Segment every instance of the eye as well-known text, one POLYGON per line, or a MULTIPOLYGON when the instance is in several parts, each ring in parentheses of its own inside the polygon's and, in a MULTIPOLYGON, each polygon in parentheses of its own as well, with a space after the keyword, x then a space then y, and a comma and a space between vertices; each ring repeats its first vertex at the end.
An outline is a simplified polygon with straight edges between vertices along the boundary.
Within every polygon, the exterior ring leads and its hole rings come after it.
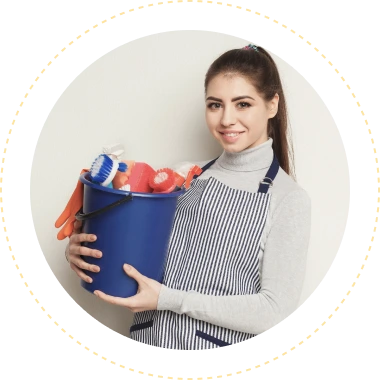
POLYGON ((238 105, 239 108, 247 108, 251 107, 251 104, 250 104, 246 102, 239 102, 238 105))
POLYGON ((219 109, 221 105, 220 103, 209 103, 207 106, 208 108, 213 109, 219 109))

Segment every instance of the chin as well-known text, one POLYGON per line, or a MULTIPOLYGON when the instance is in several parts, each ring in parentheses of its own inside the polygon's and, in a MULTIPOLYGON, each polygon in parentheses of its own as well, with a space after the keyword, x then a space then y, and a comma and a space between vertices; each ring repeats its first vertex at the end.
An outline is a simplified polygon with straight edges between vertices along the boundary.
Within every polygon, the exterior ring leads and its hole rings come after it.
POLYGON ((230 153, 237 153, 242 151, 246 148, 243 147, 235 146, 223 146, 224 150, 230 153))

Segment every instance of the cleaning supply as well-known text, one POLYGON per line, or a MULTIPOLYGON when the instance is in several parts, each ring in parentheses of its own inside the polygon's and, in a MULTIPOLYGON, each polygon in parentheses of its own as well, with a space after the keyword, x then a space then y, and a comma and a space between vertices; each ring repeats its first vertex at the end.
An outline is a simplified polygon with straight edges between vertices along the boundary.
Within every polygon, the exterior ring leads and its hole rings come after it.
MULTIPOLYGON (((156 172, 152 167, 145 163, 128 160, 121 160, 121 156, 124 152, 124 145, 118 144, 110 144, 103 147, 103 153, 96 158, 92 165, 90 170, 86 169, 82 169, 81 174, 88 173, 88 179, 94 183, 112 189, 112 188, 120 190, 124 194, 128 192, 151 193, 161 194, 176 192, 182 187, 189 188, 191 181, 195 175, 199 175, 202 171, 198 166, 188 162, 183 163, 173 170, 168 168, 161 169, 156 172)), ((62 240, 71 235, 72 233, 75 220, 75 214, 81 209, 83 202, 83 183, 79 181, 71 197, 64 210, 55 223, 55 227, 59 228, 66 223, 57 235, 58 240, 62 240)))
POLYGON ((152 167, 145 163, 140 162, 136 162, 134 166, 130 176, 125 184, 129 184, 132 192, 152 193, 153 189, 149 185, 149 177, 156 171, 152 167))
POLYGON ((182 175, 179 174, 175 171, 173 171, 175 179, 176 186, 178 187, 182 187, 183 183, 184 185, 185 179, 182 175))
POLYGON ((187 162, 182 162, 176 165, 172 168, 179 176, 183 177, 183 180, 184 182, 190 170, 194 165, 193 163, 187 162))
POLYGON ((173 191, 176 187, 176 178, 173 170, 169 168, 163 168, 151 174, 149 178, 149 186, 153 189, 153 193, 168 193, 173 191))
MULTIPOLYGON (((126 263, 132 265, 142 274, 159 282, 163 279, 164 266, 176 209, 178 197, 185 193, 184 189, 167 194, 129 193, 119 190, 106 188, 89 181, 89 174, 84 172, 79 179, 84 185, 84 191, 83 210, 77 214, 77 219, 82 221, 82 232, 94 234, 98 237, 95 242, 85 242, 81 244, 92 249, 100 250, 103 254, 101 258, 96 258, 89 256, 81 256, 87 263, 96 265, 100 267, 100 272, 83 271, 93 279, 92 284, 81 280, 81 286, 92 293, 97 290, 116 297, 129 297, 136 294, 138 287, 137 282, 125 274, 122 266, 126 263)), ((145 165, 141 165, 141 169, 145 169, 145 174, 149 171, 145 165)), ((144 170, 139 173, 144 177, 144 170)))
POLYGON ((93 182, 105 187, 112 187, 112 181, 116 175, 117 171, 126 172, 127 170, 127 166, 124 162, 120 162, 119 160, 111 158, 110 156, 105 154, 101 154, 96 158, 91 167, 90 172, 90 178, 93 182))
POLYGON ((126 172, 122 172, 118 171, 117 172, 112 182, 113 186, 113 188, 117 189, 121 189, 127 182, 135 165, 135 161, 131 160, 122 160, 127 166, 127 170, 126 172))
MULTIPOLYGON (((57 240, 62 240, 71 235, 74 229, 75 217, 76 213, 82 208, 83 202, 83 191, 84 185, 79 179, 77 184, 65 208, 54 224, 56 228, 62 227, 57 236, 57 240)), ((120 144, 111 144, 103 147, 103 153, 109 157, 105 159, 104 157, 98 161, 99 157, 95 161, 91 169, 93 174, 96 178, 104 181, 107 180, 106 174, 108 169, 109 175, 111 178, 117 162, 117 169, 116 173, 122 173, 120 170, 126 171, 127 167, 126 163, 119 164, 121 155, 124 153, 124 147, 120 144), (104 177, 96 177, 102 173, 104 177), (101 164, 101 160, 105 161, 104 165, 101 164), (94 165, 97 161, 98 168, 94 165), (112 165, 111 167, 110 161, 111 159, 112 165)), ((82 169, 80 174, 88 173, 90 169, 82 169)), ((108 181, 103 185, 106 185, 112 188, 112 183, 107 183, 108 181)))
POLYGON ((109 156, 114 159, 121 160, 121 156, 124 152, 124 147, 122 144, 118 143, 113 143, 115 144, 110 144, 103 146, 103 153, 109 156))
POLYGON ((173 169, 177 176, 177 180, 176 184, 180 187, 184 185, 186 189, 188 189, 192 180, 194 176, 195 175, 199 175, 202 173, 202 169, 198 166, 192 163, 188 162, 183 162, 174 167, 173 169))
POLYGON ((123 186, 118 189, 120 190, 129 192, 131 191, 130 189, 130 185, 123 185, 123 186))
POLYGON ((187 190, 189 188, 192 180, 195 175, 199 176, 202 172, 202 170, 199 166, 195 165, 190 169, 190 170, 187 175, 184 186, 187 190))
MULTIPOLYGON (((84 185, 79 179, 76 186, 64 210, 60 215, 55 223, 55 228, 60 228, 64 224, 63 228, 58 232, 57 237, 58 240, 62 240, 71 235, 73 231, 76 218, 75 217, 76 213, 82 208, 83 200, 83 191, 84 185)), ((82 169, 81 174, 88 173, 89 169, 82 169)))

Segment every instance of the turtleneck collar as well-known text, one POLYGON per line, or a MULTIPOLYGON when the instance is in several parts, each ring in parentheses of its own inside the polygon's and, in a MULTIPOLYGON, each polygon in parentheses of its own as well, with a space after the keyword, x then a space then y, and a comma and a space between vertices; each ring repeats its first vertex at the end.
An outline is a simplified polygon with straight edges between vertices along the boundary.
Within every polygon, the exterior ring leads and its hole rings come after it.
POLYGON ((245 172, 258 170, 266 168, 270 166, 272 162, 273 158, 273 151, 272 149, 273 139, 269 137, 267 141, 259 145, 249 149, 244 150, 240 152, 234 153, 223 151, 223 152, 216 162, 225 169, 233 171, 245 172))

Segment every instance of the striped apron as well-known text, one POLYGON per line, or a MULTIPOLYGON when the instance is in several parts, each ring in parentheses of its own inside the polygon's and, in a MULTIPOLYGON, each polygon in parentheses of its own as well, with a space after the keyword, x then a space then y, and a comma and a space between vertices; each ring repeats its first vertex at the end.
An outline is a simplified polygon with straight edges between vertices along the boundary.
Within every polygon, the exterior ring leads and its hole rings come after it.
MULTIPOLYGON (((260 183, 257 194, 232 188, 211 177, 205 180, 194 177, 190 187, 183 195, 179 197, 165 265, 163 284, 170 288, 185 291, 192 291, 215 296, 241 295, 254 294, 260 292, 259 265, 258 257, 261 237, 267 217, 271 195, 268 190, 272 185, 279 168, 278 159, 273 154, 273 161, 265 177, 260 183)), ((237 331, 192 318, 184 314, 178 314, 168 310, 153 310, 135 313, 133 324, 130 329, 130 337, 140 342, 164 348, 193 350, 214 348, 241 342, 256 335, 237 331)), ((217 160, 215 159, 202 168, 202 174, 217 160)))

